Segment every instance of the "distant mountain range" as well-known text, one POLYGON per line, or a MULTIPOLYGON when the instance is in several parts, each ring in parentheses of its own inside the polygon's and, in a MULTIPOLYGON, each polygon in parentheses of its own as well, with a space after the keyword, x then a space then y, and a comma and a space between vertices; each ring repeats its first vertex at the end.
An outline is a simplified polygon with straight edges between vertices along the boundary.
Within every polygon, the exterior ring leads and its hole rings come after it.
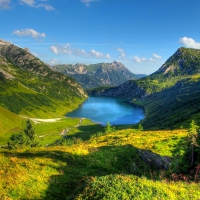
POLYGON ((71 78, 66 76, 61 73, 53 71, 44 63, 40 60, 34 56, 28 51, 12 44, 11 43, 0 40, 0 106, 6 108, 12 112, 17 114, 35 117, 54 117, 63 115, 67 112, 77 107, 87 96, 81 86, 71 78))
POLYGON ((88 89, 100 87, 105 86, 117 86, 131 79, 138 79, 145 76, 145 75, 140 74, 138 75, 134 74, 127 69, 122 63, 114 61, 115 62, 109 63, 102 63, 87 65, 80 64, 72 65, 64 65, 66 64, 60 65, 55 65, 52 69, 60 72, 75 79, 83 88, 88 89))
POLYGON ((192 119, 196 119, 199 114, 199 109, 200 105, 199 101, 200 97, 200 50, 184 48, 182 47, 177 50, 156 72, 149 76, 138 80, 130 80, 119 86, 107 89, 99 89, 91 91, 89 95, 98 95, 105 96, 120 97, 127 98, 131 100, 136 99, 140 101, 140 104, 145 105, 146 111, 146 117, 143 122, 143 124, 147 129, 152 127, 157 128, 173 127, 187 123, 192 119))

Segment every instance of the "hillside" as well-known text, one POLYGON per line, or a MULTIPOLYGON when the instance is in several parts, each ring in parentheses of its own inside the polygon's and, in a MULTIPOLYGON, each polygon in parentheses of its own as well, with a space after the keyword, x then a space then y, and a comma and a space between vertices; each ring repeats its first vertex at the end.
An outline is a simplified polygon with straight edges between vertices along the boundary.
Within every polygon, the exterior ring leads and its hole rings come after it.
POLYGON ((144 101, 139 102, 146 107, 146 117, 142 122, 145 128, 164 129, 172 128, 189 127, 189 123, 193 120, 195 120, 199 126, 200 124, 199 120, 200 114, 200 101, 199 103, 200 95, 200 75, 196 75, 189 78, 183 79, 177 82, 174 86, 170 88, 154 94, 147 97, 144 101))
POLYGON ((4 42, 3 40, 0 40, 0 106, 4 107, 14 113, 31 117, 49 118, 63 115, 69 111, 75 108, 86 98, 86 94, 80 85, 71 78, 64 75, 58 72, 53 71, 45 64, 40 60, 31 54, 25 49, 16 46, 8 42, 4 42))
POLYGON ((7 143, 12 133, 15 133, 21 131, 22 127, 22 121, 23 121, 21 117, 15 114, 4 108, 0 107, 0 140, 0 145, 8 144, 7 143))
POLYGON ((0 152, 0 189, 1 199, 58 199, 62 200, 67 199, 151 199, 191 199, 198 200, 200 193, 198 183, 190 183, 182 181, 182 179, 174 176, 166 176, 165 171, 171 162, 173 151, 179 143, 186 135, 186 131, 139 131, 135 129, 129 129, 108 133, 94 134, 88 141, 82 142, 76 139, 72 144, 68 139, 63 145, 59 147, 37 148, 26 150, 11 151, 9 152, 5 150, 0 152))
POLYGON ((131 79, 137 79, 145 75, 140 75, 138 76, 129 71, 122 63, 113 61, 115 62, 109 63, 102 63, 87 65, 78 64, 74 65, 57 65, 53 67, 54 69, 67 75, 72 77, 86 89, 88 89, 105 86, 117 86, 131 79))

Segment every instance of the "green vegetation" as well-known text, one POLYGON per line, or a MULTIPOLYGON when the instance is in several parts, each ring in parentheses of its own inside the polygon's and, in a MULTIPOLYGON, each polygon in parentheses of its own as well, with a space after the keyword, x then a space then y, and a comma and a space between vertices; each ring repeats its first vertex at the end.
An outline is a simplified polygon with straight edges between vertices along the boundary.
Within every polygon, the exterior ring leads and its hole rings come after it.
POLYGON ((188 184, 181 182, 173 183, 175 182, 167 183, 164 181, 154 181, 150 180, 145 177, 138 178, 137 176, 131 175, 117 174, 109 175, 101 177, 96 176, 91 178, 92 179, 87 180, 85 189, 82 193, 78 195, 76 199, 80 200, 99 199, 105 200, 109 199, 116 200, 121 199, 125 200, 129 200, 136 199, 134 200, 159 199, 177 200, 186 199, 198 199, 200 194, 198 191, 198 184, 188 184))
POLYGON ((37 58, 32 55, 25 50, 11 44, 0 46, 0 55, 2 62, 0 66, 0 73, 1 71, 0 80, 0 106, 5 108, 9 110, 14 113, 31 117, 47 118, 58 117, 62 116, 71 110, 75 109, 81 103, 86 99, 86 95, 84 91, 79 84, 76 83, 72 78, 64 76, 64 75, 58 72, 53 72, 50 68, 37 58))
MULTIPOLYGON (((12 45, 2 45, 0 49, 0 140, 2 147, 0 151, 0 199, 4 200, 19 199, 60 199, 153 199, 199 199, 200 193, 199 189, 200 173, 200 149, 199 120, 200 78, 199 71, 200 51, 192 49, 181 48, 155 73, 148 77, 135 81, 130 81, 119 87, 111 88, 112 92, 121 87, 123 96, 132 99, 134 103, 144 106, 146 111, 146 118, 139 124, 131 126, 111 126, 109 122, 103 127, 86 119, 70 118, 64 118, 63 115, 69 111, 76 108, 86 97, 85 92, 73 79, 51 70, 42 62, 24 50, 12 45), (54 118, 49 121, 45 120, 23 117, 19 115, 31 117, 46 118, 54 118), (4 145, 9 141, 8 146, 4 145)), ((95 67, 102 79, 106 79, 107 75, 101 73, 109 67, 107 63, 100 66, 87 66, 87 71, 92 74, 95 67)), ((112 72, 110 78, 114 80, 119 74, 112 72)), ((104 88, 94 90, 98 92, 107 90, 104 88)), ((92 79, 86 76, 87 81, 92 79)))
POLYGON ((195 75, 178 82, 177 84, 170 88, 158 93, 151 95, 144 100, 140 102, 137 100, 134 102, 144 106, 146 110, 146 117, 142 123, 145 128, 157 129, 180 128, 180 127, 189 128, 189 123, 190 125, 191 120, 195 120, 197 123, 197 125, 200 125, 199 119, 200 115, 200 107, 199 103, 200 95, 200 76, 195 75))
POLYGON ((4 108, 0 107, 0 145, 6 145, 12 133, 20 132, 22 128, 22 124, 23 122, 22 118, 15 114, 4 108))
POLYGON ((0 189, 1 199, 97 199, 131 199, 134 197, 137 199, 157 199, 161 197, 164 199, 198 199, 200 194, 198 183, 188 183, 174 178, 174 176, 169 176, 163 171, 159 171, 152 165, 145 162, 142 152, 149 150, 149 155, 148 159, 153 159, 153 152, 165 156, 171 156, 173 151, 182 139, 186 137, 188 131, 140 131, 136 129, 127 129, 108 133, 104 133, 100 136, 97 135, 86 141, 58 147, 37 148, 13 151, 6 152, 5 150, 0 153, 0 189))

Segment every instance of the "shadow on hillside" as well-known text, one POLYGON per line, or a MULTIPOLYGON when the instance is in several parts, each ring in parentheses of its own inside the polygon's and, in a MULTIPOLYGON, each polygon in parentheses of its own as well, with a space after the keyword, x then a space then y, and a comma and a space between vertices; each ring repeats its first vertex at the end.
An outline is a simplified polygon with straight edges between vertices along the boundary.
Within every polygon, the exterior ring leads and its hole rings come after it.
POLYGON ((78 132, 73 133, 71 130, 70 133, 67 137, 70 138, 75 137, 80 138, 85 141, 86 140, 90 139, 90 136, 94 134, 94 133, 96 134, 98 132, 103 132, 105 131, 105 127, 102 126, 98 124, 91 124, 87 125, 82 125, 75 128, 78 129, 78 132))
MULTIPOLYGON (((104 133, 105 132, 105 128, 107 127, 103 126, 102 126, 98 124, 89 124, 87 125, 82 125, 78 127, 76 127, 78 130, 78 132, 73 133, 73 131, 70 131, 70 134, 66 136, 68 137, 66 138, 74 138, 72 137, 80 138, 84 141, 89 140, 91 136, 92 135, 96 134, 100 132, 104 133)), ((136 128, 137 130, 137 125, 118 125, 114 126, 115 130, 121 130, 131 128, 136 128)))
MULTIPOLYGON (((153 171, 167 168, 166 167, 166 163, 170 159, 165 159, 157 154, 153 153, 153 152, 136 148, 131 145, 125 145, 123 146, 105 146, 98 148, 90 148, 87 155, 79 155, 75 153, 71 153, 65 152, 61 150, 46 150, 38 152, 14 153, 14 157, 33 159, 38 157, 45 158, 49 158, 53 160, 56 165, 46 163, 45 166, 56 169, 59 173, 59 175, 54 175, 50 177, 49 184, 48 188, 46 192, 45 200, 55 200, 74 199, 84 188, 86 186, 85 183, 88 177, 101 176, 112 174, 134 174, 138 176, 145 176, 150 179, 153 171)), ((13 153, 8 152, 6 153, 9 157, 13 155, 13 153)), ((45 165, 42 162, 37 164, 43 166, 45 165)))

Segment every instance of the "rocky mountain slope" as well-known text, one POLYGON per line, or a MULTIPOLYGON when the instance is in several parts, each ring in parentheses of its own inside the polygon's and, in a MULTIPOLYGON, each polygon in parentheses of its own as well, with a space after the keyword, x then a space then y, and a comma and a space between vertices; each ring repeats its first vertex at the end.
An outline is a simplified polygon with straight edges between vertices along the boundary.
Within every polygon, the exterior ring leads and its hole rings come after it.
POLYGON ((113 61, 115 62, 109 63, 103 63, 87 65, 78 64, 74 65, 57 65, 53 67, 56 70, 65 74, 66 75, 70 76, 80 83, 84 88, 88 89, 105 86, 117 86, 131 79, 137 79, 145 75, 142 75, 138 76, 129 71, 122 63, 113 61))
POLYGON ((44 63, 26 50, 16 46, 16 45, 0 40, 0 106, 1 106, 17 114, 32 116, 49 117, 61 115, 76 107, 86 98, 86 94, 80 85, 71 78, 64 75, 58 72, 53 71, 44 63))
POLYGON ((164 76, 166 77, 179 76, 183 76, 196 74, 200 73, 200 50, 196 49, 186 48, 181 47, 161 66, 162 67, 153 74, 151 75, 154 77, 158 77, 158 75, 164 76))

